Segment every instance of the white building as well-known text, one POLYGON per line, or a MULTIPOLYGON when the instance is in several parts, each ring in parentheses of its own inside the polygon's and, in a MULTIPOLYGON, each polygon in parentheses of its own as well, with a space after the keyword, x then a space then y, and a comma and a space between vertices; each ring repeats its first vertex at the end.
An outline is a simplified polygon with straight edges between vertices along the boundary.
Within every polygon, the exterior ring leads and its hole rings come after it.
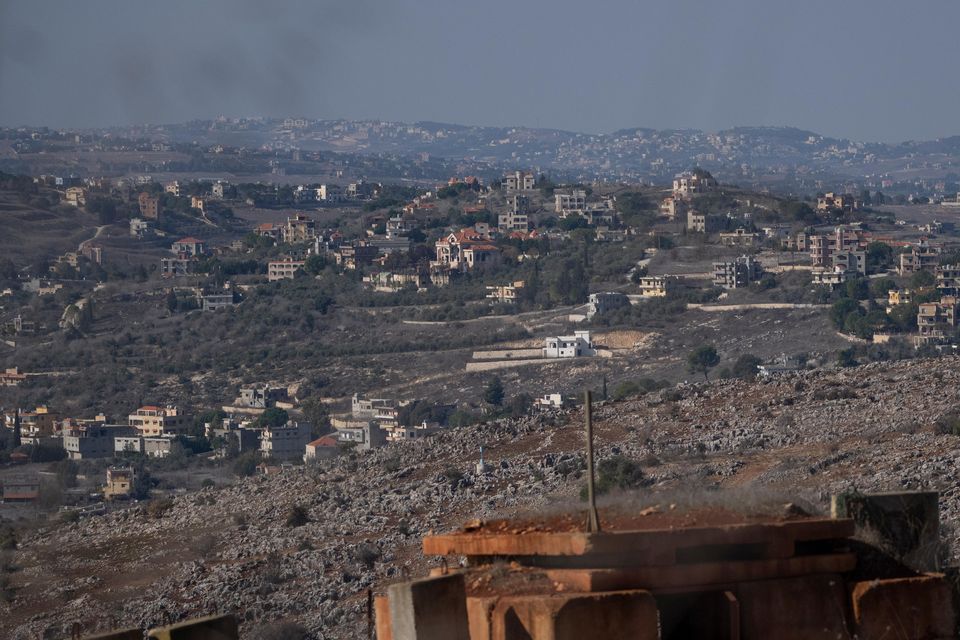
POLYGON ((575 331, 573 336, 560 336, 544 338, 543 357, 548 358, 571 358, 589 356, 595 356, 596 352, 593 347, 589 331, 575 331))
POLYGON ((574 189, 567 193, 555 193, 555 212, 563 214, 574 211, 581 211, 585 209, 586 205, 586 190, 574 189))
POLYGON ((343 200, 344 198, 343 192, 340 186, 331 184, 322 184, 317 190, 317 199, 321 201, 330 202, 338 202, 343 200))
POLYGON ((503 180, 503 185, 506 190, 511 191, 527 191, 535 189, 535 178, 532 172, 526 172, 517 171, 506 175, 503 180))

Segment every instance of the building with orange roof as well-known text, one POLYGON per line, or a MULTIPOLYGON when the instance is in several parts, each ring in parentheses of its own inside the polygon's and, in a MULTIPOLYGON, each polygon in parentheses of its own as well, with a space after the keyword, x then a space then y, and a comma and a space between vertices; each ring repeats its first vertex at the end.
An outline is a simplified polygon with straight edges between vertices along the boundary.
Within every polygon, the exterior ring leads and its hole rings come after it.
POLYGON ((458 232, 453 232, 436 242, 436 260, 431 265, 445 268, 452 271, 471 271, 475 269, 481 269, 497 265, 501 257, 499 248, 489 242, 489 238, 481 234, 472 228, 465 228, 458 232))

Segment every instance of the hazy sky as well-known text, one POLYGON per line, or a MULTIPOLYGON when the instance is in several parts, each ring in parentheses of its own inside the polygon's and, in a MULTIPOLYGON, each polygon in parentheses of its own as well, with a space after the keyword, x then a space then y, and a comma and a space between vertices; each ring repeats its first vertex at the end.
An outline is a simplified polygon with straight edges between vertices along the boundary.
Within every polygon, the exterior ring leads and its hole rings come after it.
POLYGON ((729 0, 722 2, 674 0, 529 0, 466 2, 459 0, 268 0, 0 0, 0 124, 77 127, 254 115, 432 120, 470 124, 542 126, 597 133, 632 127, 719 129, 739 125, 790 125, 854 139, 894 141, 960 134, 956 117, 960 86, 956 71, 960 55, 960 3, 955 0, 729 0))

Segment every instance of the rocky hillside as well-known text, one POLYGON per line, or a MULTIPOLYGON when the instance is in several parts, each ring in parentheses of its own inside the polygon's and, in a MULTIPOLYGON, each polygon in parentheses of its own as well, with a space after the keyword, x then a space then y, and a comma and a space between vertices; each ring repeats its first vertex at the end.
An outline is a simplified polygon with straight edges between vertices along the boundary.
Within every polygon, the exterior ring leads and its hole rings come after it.
MULTIPOLYGON (((81 620, 86 631, 133 624, 144 626, 216 611, 238 611, 246 638, 268 637, 269 626, 281 621, 298 623, 320 638, 355 638, 365 627, 366 589, 425 572, 435 562, 418 551, 422 533, 455 527, 464 520, 575 507, 582 482, 582 414, 574 412, 487 423, 427 440, 344 457, 313 467, 248 480, 73 523, 51 526, 25 535, 11 561, 12 600, 0 606, 0 635, 11 638, 64 637, 70 623, 81 620), (481 444, 489 470, 476 473, 481 444)), ((940 489, 947 557, 952 557, 958 545, 954 526, 960 513, 956 484, 960 458, 960 436, 936 434, 936 423, 947 424, 958 405, 959 359, 947 358, 797 374, 755 384, 736 381, 684 386, 618 403, 601 403, 595 411, 601 458, 621 454, 640 462, 649 486, 635 493, 606 498, 648 505, 722 501, 726 507, 750 509, 762 502, 791 502, 825 510, 830 493, 856 486, 859 490, 940 489)))

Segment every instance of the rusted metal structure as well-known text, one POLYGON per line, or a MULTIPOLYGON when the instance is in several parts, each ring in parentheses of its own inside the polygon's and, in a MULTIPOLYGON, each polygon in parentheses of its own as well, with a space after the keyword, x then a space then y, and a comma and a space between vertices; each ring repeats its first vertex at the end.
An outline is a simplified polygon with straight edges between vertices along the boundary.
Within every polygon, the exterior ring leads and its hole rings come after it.
POLYGON ((854 539, 854 521, 793 514, 776 516, 746 516, 728 511, 707 509, 682 514, 668 510, 603 518, 601 531, 583 531, 583 519, 577 514, 534 521, 475 523, 455 533, 425 537, 422 544, 425 555, 463 558, 464 568, 435 570, 429 578, 393 585, 375 603, 378 640, 544 640, 585 638, 662 640, 688 638, 728 640, 851 638, 945 639, 955 637, 951 588, 941 574, 915 572, 854 539))

